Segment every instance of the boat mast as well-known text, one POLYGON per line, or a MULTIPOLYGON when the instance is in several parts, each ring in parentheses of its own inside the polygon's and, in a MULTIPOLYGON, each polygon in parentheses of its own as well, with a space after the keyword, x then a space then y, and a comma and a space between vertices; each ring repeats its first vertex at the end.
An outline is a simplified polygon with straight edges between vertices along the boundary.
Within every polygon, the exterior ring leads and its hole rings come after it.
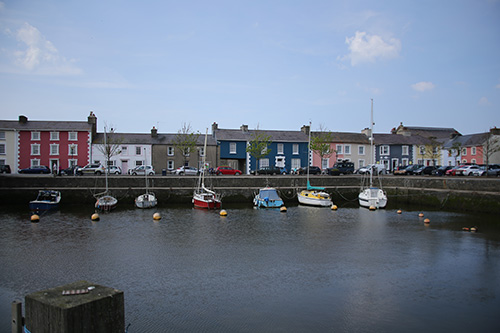
POLYGON ((146 190, 146 194, 148 194, 148 189, 147 172, 147 153, 146 155, 147 150, 145 146, 144 148, 145 156, 145 166, 144 171, 145 169, 145 174, 146 190))
POLYGON ((374 168, 374 163, 373 158, 374 160, 373 141, 373 124, 374 126, 373 117, 373 99, 371 99, 371 108, 370 133, 370 162, 371 166, 370 179, 370 188, 372 187, 372 183, 374 168))
POLYGON ((107 146, 107 140, 106 127, 104 127, 104 148, 106 165, 105 166, 105 188, 106 188, 105 192, 107 195, 108 189, 108 166, 109 162, 108 158, 109 154, 109 150, 107 146))
POLYGON ((206 132, 204 144, 203 158, 202 163, 202 168, 200 180, 201 180, 201 185, 203 188, 205 187, 204 182, 205 165, 206 161, 206 148, 207 144, 208 128, 206 128, 206 132))
POLYGON ((310 163, 311 165, 310 161, 311 147, 310 149, 311 137, 311 120, 309 123, 308 144, 308 148, 307 165, 307 187, 309 187, 310 186, 309 179, 310 163))

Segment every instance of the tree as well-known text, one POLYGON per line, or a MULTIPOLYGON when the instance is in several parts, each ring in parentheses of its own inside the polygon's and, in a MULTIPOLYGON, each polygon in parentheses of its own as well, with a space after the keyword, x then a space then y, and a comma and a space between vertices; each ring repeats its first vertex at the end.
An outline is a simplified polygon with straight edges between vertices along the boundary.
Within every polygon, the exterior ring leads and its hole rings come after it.
POLYGON ((500 130, 495 127, 496 128, 489 129, 491 130, 487 133, 485 142, 483 145, 483 155, 485 159, 484 163, 488 166, 490 164, 490 160, 496 153, 500 152, 500 130))
POLYGON ((333 141, 333 134, 321 125, 320 127, 320 131, 311 138, 310 149, 318 155, 319 155, 322 162, 325 158, 329 158, 336 150, 331 150, 331 144, 333 141))
POLYGON ((184 161, 183 161, 186 166, 191 152, 196 150, 197 145, 200 133, 195 133, 193 132, 190 124, 183 123, 182 128, 178 132, 178 133, 174 139, 173 146, 182 154, 184 161))
POLYGON ((111 127, 109 131, 106 130, 107 126, 104 126, 104 136, 102 144, 96 145, 98 151, 104 155, 106 163, 105 167, 109 167, 110 161, 113 156, 119 155, 121 152, 121 147, 123 140, 116 132, 115 128, 111 127))
POLYGON ((248 144, 246 150, 250 155, 256 159, 256 173, 259 165, 259 160, 265 157, 272 151, 268 148, 271 143, 271 135, 267 135, 257 129, 252 133, 252 140, 248 144))
POLYGON ((437 164, 436 161, 441 157, 440 152, 442 145, 439 141, 437 141, 435 137, 430 137, 427 139, 429 139, 428 143, 424 146, 420 146, 419 152, 418 155, 422 157, 422 160, 427 159, 431 160, 434 166, 438 165, 437 164))
POLYGON ((457 164, 457 157, 458 159, 460 155, 461 157, 462 143, 458 141, 455 141, 449 149, 448 147, 448 153, 450 157, 453 156, 455 164, 457 164))

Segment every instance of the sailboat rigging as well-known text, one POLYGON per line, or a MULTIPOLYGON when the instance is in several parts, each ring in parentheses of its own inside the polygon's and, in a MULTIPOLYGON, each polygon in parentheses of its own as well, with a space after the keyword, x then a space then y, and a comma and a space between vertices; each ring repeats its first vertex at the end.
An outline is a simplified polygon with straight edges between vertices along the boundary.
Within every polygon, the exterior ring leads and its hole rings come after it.
MULTIPOLYGON (((298 193, 297 197, 300 204, 316 206, 325 207, 332 207, 332 201, 330 195, 326 192, 324 187, 315 187, 310 185, 309 175, 309 171, 310 167, 308 162, 307 171, 307 188, 298 193)), ((311 123, 310 121, 309 126, 308 151, 308 155, 309 155, 311 142, 311 123)), ((309 156, 308 157, 309 162, 309 156)))
POLYGON ((200 174, 199 176, 198 185, 194 192, 192 201, 195 208, 214 209, 219 209, 221 206, 221 198, 219 194, 213 191, 206 188, 204 182, 205 178, 206 162, 206 158, 207 150, 206 152, 208 132, 208 128, 207 127, 204 144, 203 159, 201 170, 199 170, 200 174))
POLYGON ((135 199, 135 203, 136 207, 141 208, 151 208, 156 206, 157 204, 157 199, 154 193, 153 192, 149 192, 148 188, 147 169, 147 161, 146 148, 144 148, 145 156, 145 163, 144 167, 145 179, 145 193, 140 195, 135 199))
MULTIPOLYGON (((96 195, 97 200, 95 204, 95 208, 104 211, 110 211, 116 207, 118 200, 110 194, 108 187, 108 168, 106 168, 105 173, 105 191, 96 195)), ((108 150, 107 144, 107 140, 106 127, 104 129, 104 147, 105 147, 104 151, 107 152, 108 150)), ((104 157, 106 158, 106 167, 108 167, 109 163, 108 154, 104 157)))
POLYGON ((387 203, 387 196, 385 192, 380 188, 373 185, 373 173, 377 171, 373 164, 373 158, 374 154, 373 149, 373 127, 374 123, 373 118, 373 98, 371 101, 371 113, 370 136, 370 159, 369 180, 369 187, 362 186, 361 191, 358 197, 359 203, 361 206, 366 207, 372 209, 384 208, 387 203))

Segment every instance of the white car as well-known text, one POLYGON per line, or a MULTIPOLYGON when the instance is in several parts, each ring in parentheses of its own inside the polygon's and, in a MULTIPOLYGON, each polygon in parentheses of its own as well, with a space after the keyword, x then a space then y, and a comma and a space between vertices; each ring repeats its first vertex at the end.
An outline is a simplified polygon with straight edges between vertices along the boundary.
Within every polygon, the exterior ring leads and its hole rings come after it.
POLYGON ((359 169, 358 172, 360 174, 371 173, 373 169, 376 172, 373 174, 387 174, 387 169, 386 171, 385 165, 381 164, 369 164, 359 169))
POLYGON ((173 172, 177 175, 198 175, 198 169, 194 167, 188 166, 182 166, 178 168, 173 172))
POLYGON ((117 175, 122 174, 122 171, 120 167, 118 166, 109 166, 109 167, 105 169, 107 170, 108 174, 115 174, 117 175))
POLYGON ((456 170, 456 175, 472 176, 473 175, 475 171, 479 171, 479 166, 477 165, 466 165, 456 170))
POLYGON ((147 174, 148 175, 155 175, 155 172, 152 166, 148 165, 148 166, 141 165, 127 171, 131 175, 144 175, 146 170, 147 174))

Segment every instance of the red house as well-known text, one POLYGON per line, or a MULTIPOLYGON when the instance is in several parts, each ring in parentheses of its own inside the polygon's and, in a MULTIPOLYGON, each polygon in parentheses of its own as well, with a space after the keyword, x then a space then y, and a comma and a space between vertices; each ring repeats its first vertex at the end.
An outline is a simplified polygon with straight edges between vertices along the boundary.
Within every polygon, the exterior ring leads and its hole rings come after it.
POLYGON ((21 115, 18 121, 2 121, 3 124, 10 123, 12 130, 17 133, 17 170, 38 165, 46 165, 52 170, 60 170, 71 166, 78 165, 82 166, 88 164, 90 160, 91 143, 96 131, 97 119, 92 111, 86 121, 29 121, 27 117, 21 115))

